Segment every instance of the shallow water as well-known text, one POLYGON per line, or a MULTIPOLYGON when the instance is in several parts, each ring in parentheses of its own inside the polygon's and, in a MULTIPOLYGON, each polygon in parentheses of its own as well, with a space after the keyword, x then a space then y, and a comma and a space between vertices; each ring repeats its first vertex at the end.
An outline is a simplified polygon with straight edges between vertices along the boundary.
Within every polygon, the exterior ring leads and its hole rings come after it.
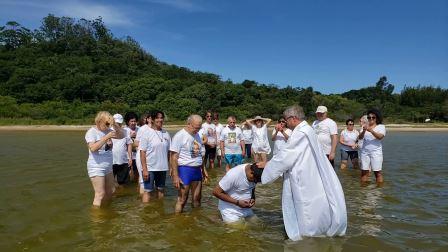
POLYGON ((359 170, 337 171, 345 192, 348 214, 348 228, 346 237, 334 238, 310 238, 297 242, 287 241, 283 226, 280 203, 281 180, 269 186, 257 186, 257 203, 254 209, 259 221, 236 227, 229 227, 222 224, 217 206, 217 199, 210 195, 213 187, 223 175, 223 169, 216 169, 209 172, 212 178, 210 184, 204 187, 202 207, 193 209, 188 205, 184 214, 174 215, 176 192, 168 181, 166 199, 154 201, 147 205, 142 205, 138 199, 135 186, 130 186, 118 193, 109 208, 97 210, 91 208, 93 192, 86 170, 87 149, 84 141, 84 132, 44 132, 6 131, 0 133, 2 144, 0 148, 0 251, 35 250, 75 250, 80 251, 117 250, 136 251, 153 249, 176 251, 240 251, 244 250, 267 251, 361 251, 390 251, 409 250, 448 251, 448 133, 389 133, 384 140, 384 173, 386 182, 383 187, 377 187, 374 183, 362 188, 359 183, 359 170))

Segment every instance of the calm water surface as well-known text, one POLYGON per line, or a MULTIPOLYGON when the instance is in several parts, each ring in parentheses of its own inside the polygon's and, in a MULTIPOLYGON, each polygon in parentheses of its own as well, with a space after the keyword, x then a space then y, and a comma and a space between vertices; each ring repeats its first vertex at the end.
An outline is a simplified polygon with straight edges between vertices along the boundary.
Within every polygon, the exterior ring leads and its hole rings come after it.
POLYGON ((93 191, 86 170, 87 149, 84 140, 84 132, 28 132, 22 131, 0 133, 2 141, 0 148, 0 251, 49 250, 101 251, 110 249, 132 251, 149 250, 192 251, 241 251, 245 250, 264 251, 394 251, 409 250, 448 251, 448 133, 389 133, 384 140, 384 163, 385 185, 379 188, 373 183, 365 187, 359 186, 359 170, 337 171, 345 192, 348 214, 348 228, 346 237, 334 238, 310 238, 297 242, 286 240, 281 213, 281 180, 271 185, 257 187, 257 203, 254 210, 260 221, 232 229, 222 224, 217 206, 217 199, 211 195, 212 189, 223 175, 223 168, 209 172, 212 178, 210 184, 203 189, 202 208, 192 209, 189 205, 183 215, 174 215, 176 192, 168 181, 166 198, 143 206, 138 199, 134 184, 116 195, 110 207, 100 210, 91 209, 93 191))

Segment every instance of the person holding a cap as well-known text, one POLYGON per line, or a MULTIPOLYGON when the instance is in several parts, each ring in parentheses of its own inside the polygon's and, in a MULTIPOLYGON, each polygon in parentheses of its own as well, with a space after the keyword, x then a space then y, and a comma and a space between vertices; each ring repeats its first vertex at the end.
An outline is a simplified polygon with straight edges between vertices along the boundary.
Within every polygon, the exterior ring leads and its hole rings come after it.
POLYGON ((95 126, 91 127, 85 134, 85 138, 89 152, 89 157, 87 163, 87 167, 88 175, 91 181, 95 194, 93 202, 93 206, 97 207, 101 207, 103 203, 111 199, 115 185, 113 171, 112 167, 113 163, 113 156, 112 152, 113 146, 112 139, 119 139, 123 138, 125 134, 119 125, 114 120, 110 113, 106 111, 99 111, 95 118, 95 126))
MULTIPOLYGON (((111 139, 114 147, 112 150, 113 156, 113 172, 115 179, 119 186, 123 185, 129 182, 129 169, 132 165, 132 141, 130 137, 126 135, 121 139, 111 139)), ((114 114, 113 117, 115 121, 121 129, 123 122, 123 116, 120 114, 114 114)))
POLYGON ((317 119, 313 122, 312 126, 317 136, 318 141, 322 149, 326 155, 328 159, 334 168, 334 162, 337 144, 338 142, 338 130, 336 122, 329 118, 327 114, 328 111, 326 106, 318 106, 316 111, 316 115, 317 119))
POLYGON ((223 221, 226 223, 233 223, 254 217, 255 216, 251 208, 255 205, 255 187, 256 183, 260 182, 263 171, 263 169, 258 167, 255 162, 252 164, 242 164, 235 167, 226 173, 224 177, 220 180, 218 185, 213 189, 213 195, 219 199, 218 207, 221 213, 223 221))
POLYGON ((266 162, 268 153, 270 155, 271 149, 269 143, 267 127, 272 120, 268 118, 263 118, 260 116, 256 116, 255 118, 246 120, 246 122, 252 129, 254 138, 253 136, 252 150, 254 154, 254 162, 266 162))

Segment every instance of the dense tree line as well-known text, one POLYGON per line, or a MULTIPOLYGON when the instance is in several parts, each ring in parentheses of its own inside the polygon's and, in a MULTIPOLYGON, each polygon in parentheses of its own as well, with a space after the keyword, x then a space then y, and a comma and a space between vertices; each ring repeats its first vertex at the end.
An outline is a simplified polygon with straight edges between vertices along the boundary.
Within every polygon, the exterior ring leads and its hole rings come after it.
POLYGON ((129 37, 120 39, 115 37, 99 18, 94 20, 76 20, 71 18, 49 15, 42 20, 41 28, 32 31, 16 22, 10 21, 0 28, 0 117, 11 122, 23 120, 66 124, 91 122, 91 118, 99 110, 107 110, 113 112, 135 111, 139 113, 155 109, 163 109, 171 121, 182 120, 190 113, 202 113, 209 109, 215 110, 221 113, 223 118, 231 113, 242 119, 256 115, 277 118, 285 107, 292 104, 301 104, 308 116, 313 116, 315 107, 321 104, 328 106, 334 119, 342 121, 349 117, 358 118, 367 108, 374 107, 380 108, 389 122, 395 121, 402 122, 407 121, 418 122, 428 118, 443 121, 448 121, 448 91, 439 87, 426 86, 407 87, 399 94, 393 94, 394 87, 384 76, 373 86, 356 90, 352 90, 342 94, 323 95, 309 87, 305 88, 288 86, 284 88, 259 83, 249 80, 238 83, 222 80, 218 75, 192 71, 186 68, 161 62, 140 47, 136 41, 129 37))

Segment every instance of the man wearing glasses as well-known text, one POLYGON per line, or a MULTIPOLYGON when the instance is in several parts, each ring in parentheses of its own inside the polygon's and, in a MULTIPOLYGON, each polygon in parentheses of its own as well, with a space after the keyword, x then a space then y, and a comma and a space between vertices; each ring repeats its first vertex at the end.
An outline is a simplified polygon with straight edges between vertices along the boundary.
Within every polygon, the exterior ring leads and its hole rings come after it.
POLYGON ((331 164, 334 168, 334 162, 336 149, 338 141, 338 133, 337 124, 332 119, 328 118, 327 113, 328 111, 326 106, 318 106, 316 113, 317 120, 313 121, 312 128, 314 129, 318 139, 318 141, 331 164))
POLYGON ((209 111, 207 111, 205 117, 206 120, 202 125, 200 132, 201 138, 202 136, 205 141, 204 140, 205 150, 205 157, 204 155, 203 164, 205 168, 208 160, 209 160, 209 168, 212 169, 214 168, 214 162, 216 154, 217 138, 216 126, 212 121, 212 113, 209 111))
POLYGON ((261 179, 262 184, 271 183, 283 175, 282 210, 286 233, 291 240, 300 240, 304 236, 341 236, 345 234, 347 225, 347 217, 345 199, 341 184, 332 166, 319 146, 317 136, 314 131, 304 119, 305 115, 301 106, 291 106, 284 111, 283 115, 287 123, 287 127, 293 130, 284 148, 267 163, 257 163, 258 168, 265 167, 261 179))

